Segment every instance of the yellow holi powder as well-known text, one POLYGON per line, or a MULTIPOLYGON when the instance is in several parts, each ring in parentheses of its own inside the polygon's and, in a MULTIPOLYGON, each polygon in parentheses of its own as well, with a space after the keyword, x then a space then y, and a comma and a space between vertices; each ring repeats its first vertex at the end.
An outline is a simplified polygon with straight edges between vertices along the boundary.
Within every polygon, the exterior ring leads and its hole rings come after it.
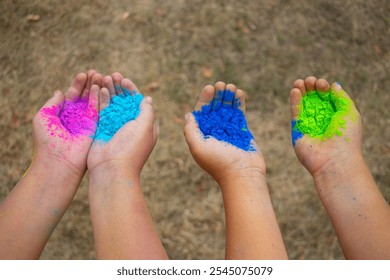
POLYGON ((332 89, 326 92, 312 91, 308 92, 302 99, 302 103, 300 106, 300 112, 294 128, 304 134, 324 140, 332 137, 335 135, 341 136, 342 133, 341 129, 346 127, 347 117, 348 115, 352 119, 357 119, 354 115, 353 106, 354 106, 352 100, 346 97, 345 92, 341 90, 337 92, 332 89))

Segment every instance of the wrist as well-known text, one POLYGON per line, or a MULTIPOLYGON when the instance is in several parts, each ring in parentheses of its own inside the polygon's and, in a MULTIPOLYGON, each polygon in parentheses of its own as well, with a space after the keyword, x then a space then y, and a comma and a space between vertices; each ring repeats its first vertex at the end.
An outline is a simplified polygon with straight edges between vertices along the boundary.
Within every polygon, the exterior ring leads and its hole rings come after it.
POLYGON ((252 167, 254 168, 249 168, 237 170, 233 170, 227 173, 222 177, 215 179, 223 191, 227 190, 231 188, 240 192, 248 190, 257 190, 263 186, 266 188, 265 169, 260 168, 256 168, 252 167))
POLYGON ((94 184, 98 183, 101 184, 116 184, 126 182, 126 183, 131 182, 135 183, 136 185, 140 185, 140 172, 138 172, 129 168, 128 164, 122 161, 106 161, 95 166, 89 170, 89 177, 90 181, 94 184))
POLYGON ((52 178, 59 182, 65 181, 69 184, 75 184, 78 186, 85 172, 85 169, 81 170, 70 163, 66 160, 54 155, 46 154, 39 151, 33 158, 31 163, 28 169, 24 175, 34 174, 37 175, 40 180, 44 180, 52 178))
POLYGON ((361 153, 355 153, 352 155, 344 155, 344 154, 334 158, 330 161, 323 165, 321 169, 317 170, 313 175, 313 177, 317 190, 320 194, 323 192, 332 191, 338 186, 344 186, 351 185, 351 181, 355 180, 359 176, 361 175, 363 171, 366 167, 366 164, 361 153))
POLYGON ((227 182, 239 180, 239 181, 246 180, 261 180, 259 181, 265 180, 266 170, 265 165, 263 166, 252 166, 244 167, 232 168, 229 170, 224 170, 223 174, 218 174, 220 175, 213 176, 219 185, 224 184, 228 183, 227 182))

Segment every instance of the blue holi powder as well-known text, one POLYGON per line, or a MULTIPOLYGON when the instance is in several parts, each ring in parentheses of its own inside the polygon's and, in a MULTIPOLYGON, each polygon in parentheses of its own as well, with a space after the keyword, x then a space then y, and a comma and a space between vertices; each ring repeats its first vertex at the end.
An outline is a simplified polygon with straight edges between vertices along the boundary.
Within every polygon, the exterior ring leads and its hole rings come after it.
POLYGON ((303 137, 304 134, 298 130, 298 128, 296 126, 297 121, 296 120, 292 120, 291 123, 292 130, 291 134, 292 138, 292 143, 294 147, 295 145, 297 140, 303 137))
POLYGON ((200 111, 194 111, 193 114, 198 124, 200 130, 205 138, 215 137, 215 139, 229 143, 245 151, 256 151, 255 147, 252 146, 251 142, 254 138, 247 126, 246 119, 243 112, 238 108, 239 104, 238 99, 234 99, 234 93, 229 90, 218 91, 214 100, 212 103, 203 106, 200 111))
POLYGON ((140 104, 143 98, 143 95, 135 91, 131 93, 127 89, 123 88, 124 93, 113 97, 110 102, 110 105, 108 106, 99 113, 99 120, 95 136, 95 140, 101 140, 105 142, 108 142, 120 128, 128 122, 136 119, 140 112, 140 104))

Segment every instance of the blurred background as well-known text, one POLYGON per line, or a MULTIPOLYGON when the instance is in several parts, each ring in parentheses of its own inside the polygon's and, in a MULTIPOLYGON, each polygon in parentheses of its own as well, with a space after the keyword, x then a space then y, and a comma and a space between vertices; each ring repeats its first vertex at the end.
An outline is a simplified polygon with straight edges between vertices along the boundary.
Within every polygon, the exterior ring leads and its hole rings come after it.
MULTIPOLYGON (((94 69, 105 75, 118 71, 135 82, 144 94, 153 96, 160 127, 160 139, 142 174, 143 189, 158 232, 170 258, 177 259, 224 259, 225 222, 221 192, 211 177, 198 167, 190 155, 182 133, 183 115, 192 110, 199 92, 204 85, 221 80, 233 83, 248 93, 247 109, 248 123, 266 159, 268 172, 267 178, 274 206, 290 259, 342 259, 343 255, 329 220, 318 198, 311 178, 295 157, 290 138, 289 92, 295 79, 312 75, 341 83, 355 101, 363 117, 363 150, 365 158, 386 200, 390 202, 390 93, 390 2, 386 0, 307 1, 301 0, 225 1, 185 0, 165 1, 161 0, 123 1, 38 0, 22 1, 0 0, 0 94, 0 200, 4 199, 30 164, 32 153, 32 117, 56 89, 66 90, 74 76, 79 72, 94 69)), ((67 212, 55 230, 42 255, 42 259, 95 259, 87 192, 87 175, 81 185, 67 212)))

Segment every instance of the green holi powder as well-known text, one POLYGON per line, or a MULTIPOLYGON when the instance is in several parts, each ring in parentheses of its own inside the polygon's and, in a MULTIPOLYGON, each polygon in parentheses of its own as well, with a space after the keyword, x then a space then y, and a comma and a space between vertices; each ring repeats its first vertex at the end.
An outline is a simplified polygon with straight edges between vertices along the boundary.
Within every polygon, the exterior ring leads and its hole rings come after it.
POLYGON ((342 134, 341 128, 346 128, 346 116, 350 116, 354 120, 354 115, 352 110, 353 106, 353 102, 348 98, 344 97, 346 93, 341 90, 337 92, 331 89, 326 92, 310 91, 302 98, 302 102, 298 119, 294 128, 298 130, 303 134, 307 134, 312 137, 320 138, 322 140, 328 139, 336 135, 341 136, 342 134))

